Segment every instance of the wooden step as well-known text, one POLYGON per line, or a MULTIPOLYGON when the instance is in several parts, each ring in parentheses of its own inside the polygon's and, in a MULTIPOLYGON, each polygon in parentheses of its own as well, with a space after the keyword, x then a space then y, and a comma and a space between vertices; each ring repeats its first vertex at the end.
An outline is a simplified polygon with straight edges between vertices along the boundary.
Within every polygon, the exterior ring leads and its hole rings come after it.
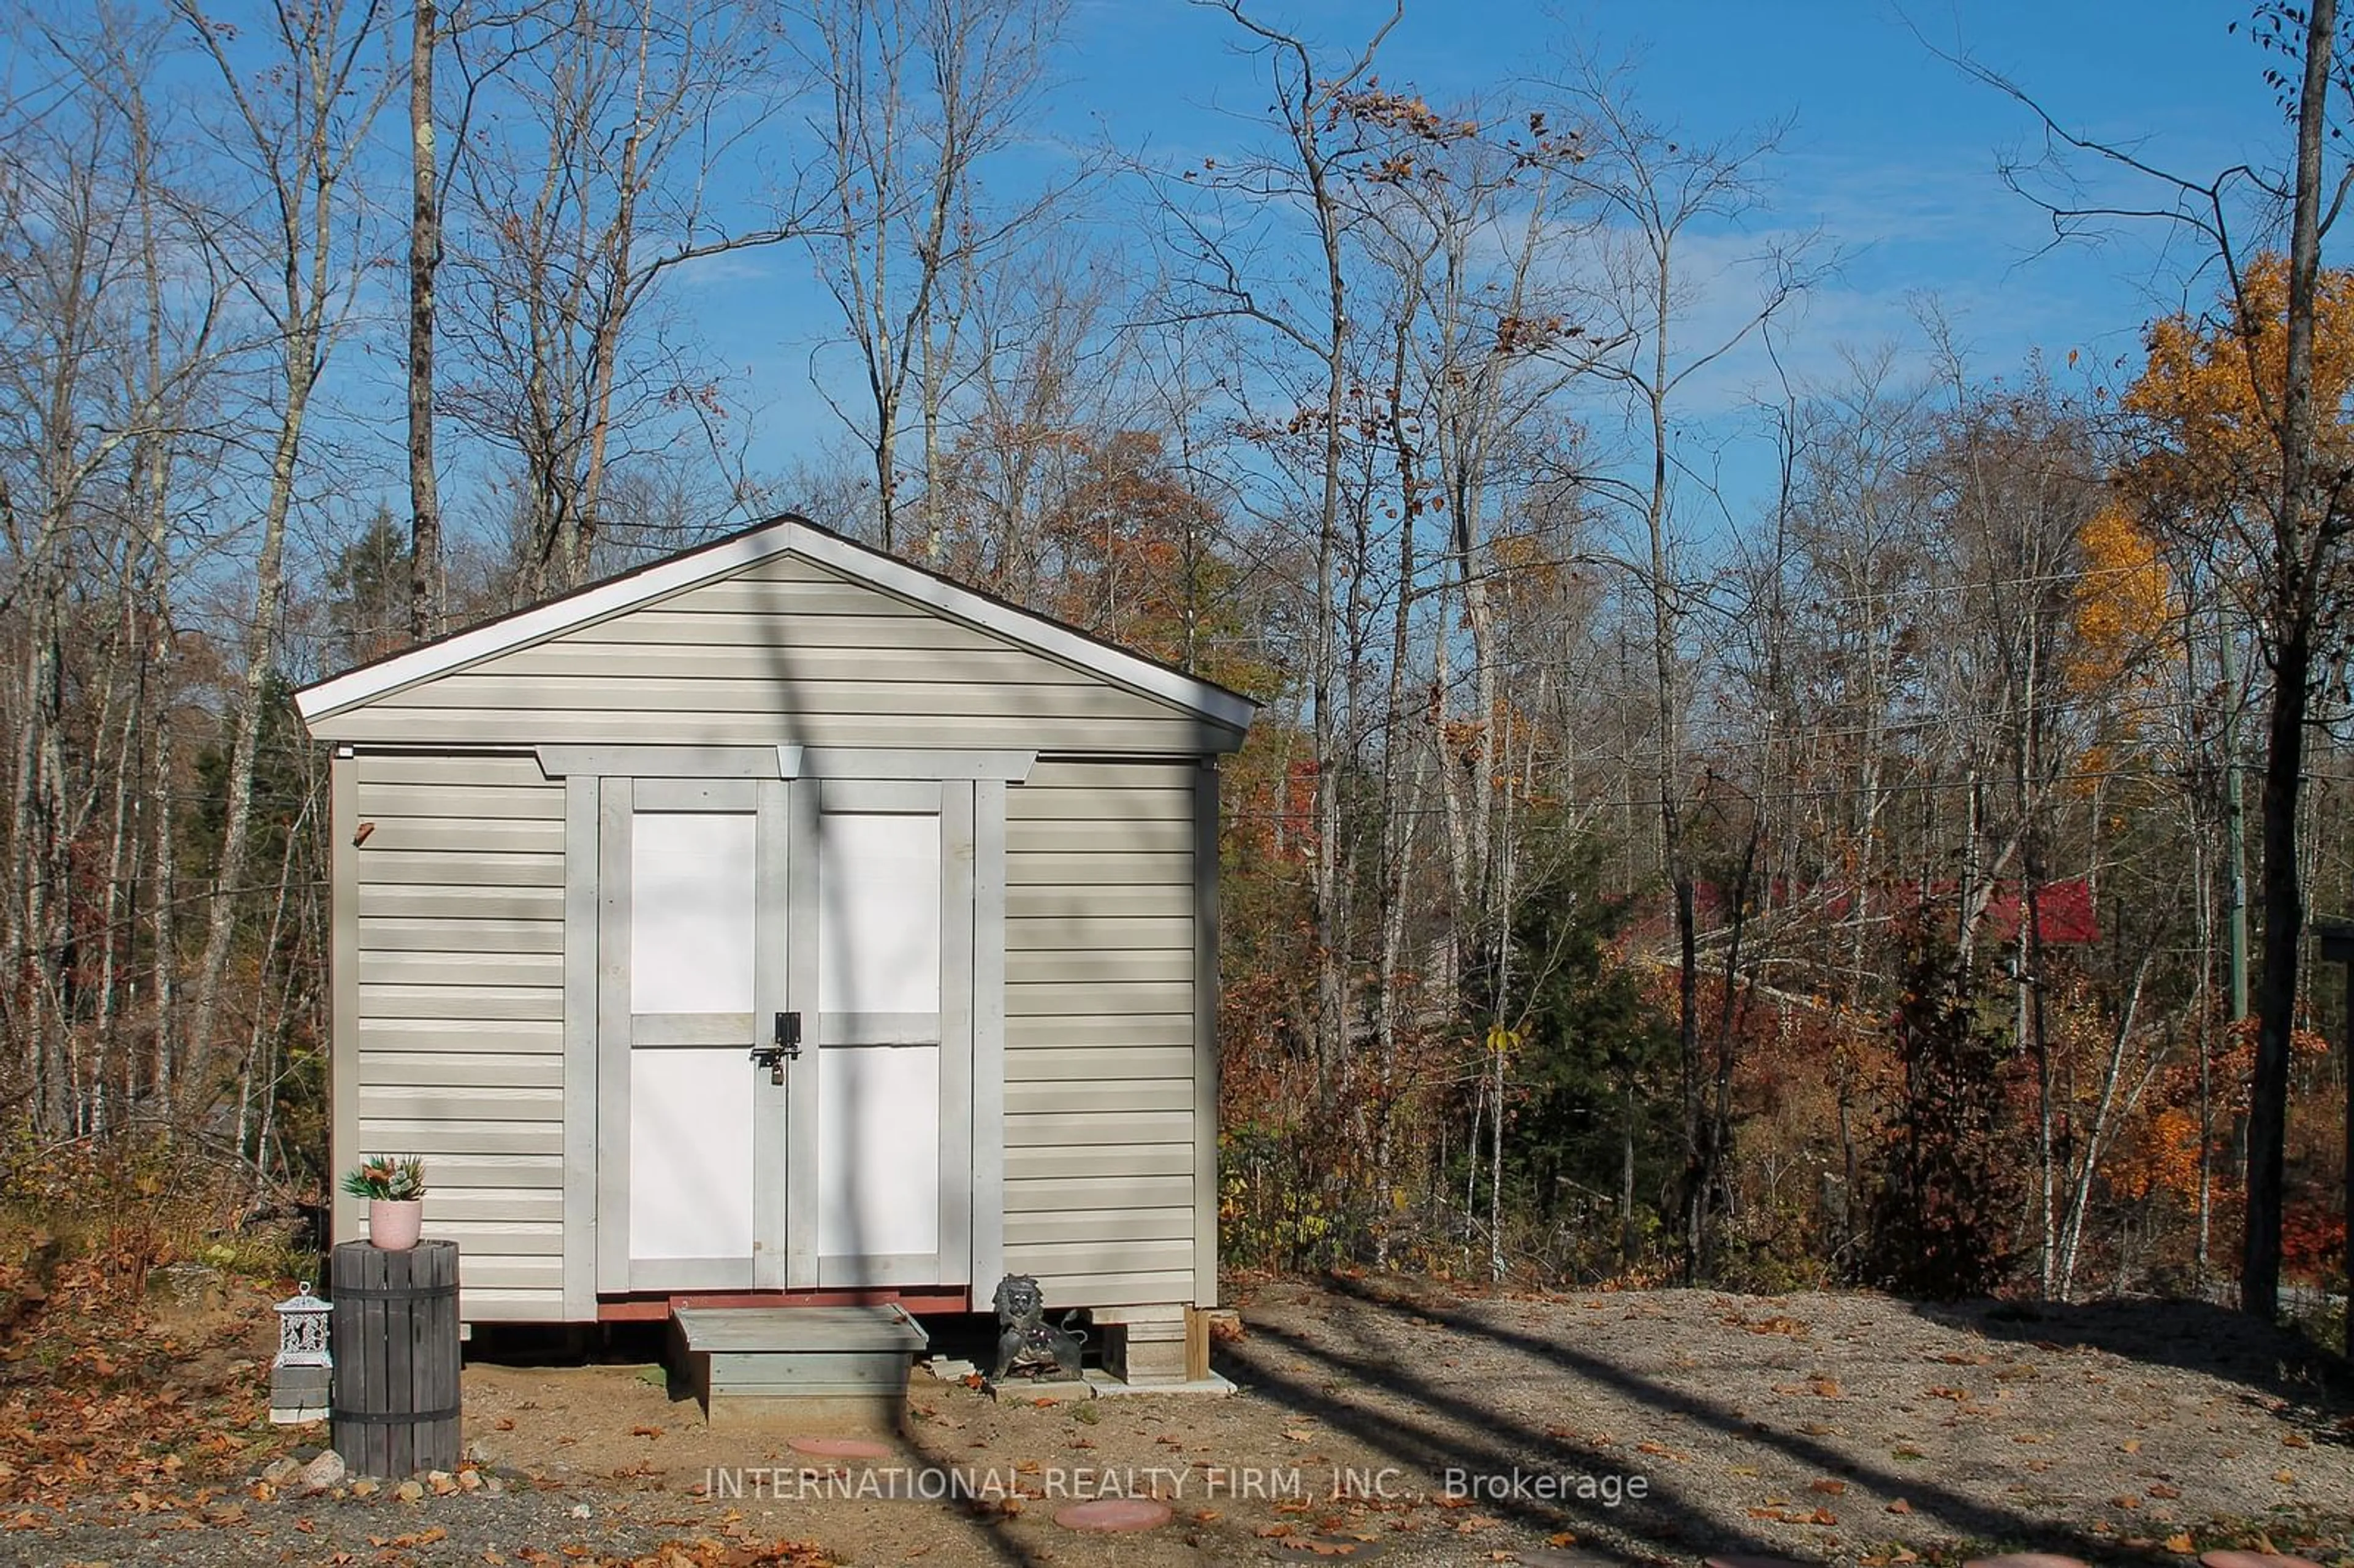
POLYGON ((714 1425, 780 1421, 896 1429, 904 1412, 908 1371, 915 1356, 928 1346, 928 1337, 906 1311, 896 1305, 766 1308, 681 1308, 673 1316, 674 1344, 688 1377, 714 1425))

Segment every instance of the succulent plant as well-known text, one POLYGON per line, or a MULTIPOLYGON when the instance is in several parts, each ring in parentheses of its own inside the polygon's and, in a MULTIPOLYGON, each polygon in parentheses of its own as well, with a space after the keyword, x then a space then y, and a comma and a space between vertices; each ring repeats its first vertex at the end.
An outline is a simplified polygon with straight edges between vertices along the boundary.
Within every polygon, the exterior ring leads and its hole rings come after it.
POLYGON ((344 1177, 341 1189, 349 1195, 372 1200, 408 1201, 421 1199, 426 1192, 423 1160, 415 1157, 372 1156, 365 1160, 344 1177))

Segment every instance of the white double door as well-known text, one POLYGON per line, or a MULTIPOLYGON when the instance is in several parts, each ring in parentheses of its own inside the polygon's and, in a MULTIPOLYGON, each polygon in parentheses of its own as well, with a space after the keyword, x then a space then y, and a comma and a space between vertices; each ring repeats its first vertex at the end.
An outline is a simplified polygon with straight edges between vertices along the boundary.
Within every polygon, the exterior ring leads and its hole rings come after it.
POLYGON ((963 1284, 970 1275, 970 1108, 971 786, 939 782, 607 778, 599 782, 599 1289, 610 1292, 963 1284))

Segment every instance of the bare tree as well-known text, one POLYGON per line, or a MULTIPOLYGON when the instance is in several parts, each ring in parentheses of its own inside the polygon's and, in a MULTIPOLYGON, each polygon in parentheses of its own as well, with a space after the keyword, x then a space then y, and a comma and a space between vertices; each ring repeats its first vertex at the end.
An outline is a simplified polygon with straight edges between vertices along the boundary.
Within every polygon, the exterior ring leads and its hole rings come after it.
POLYGON ((801 13, 807 33, 801 54, 820 90, 813 169, 822 192, 806 237, 857 352, 865 405, 855 415, 835 407, 872 451, 881 546, 900 550, 904 445, 912 394, 924 487, 924 553, 937 558, 941 548, 946 403, 966 364, 965 324, 980 296, 1001 286, 990 269, 1015 251, 1077 180, 1054 181, 1026 199, 998 208, 983 201, 981 165, 1031 134, 1050 86, 1049 52, 1066 16, 1066 0, 822 0, 801 13))
POLYGON ((463 367, 444 394, 456 415, 477 435, 516 454, 523 470, 521 589, 525 598, 578 584, 588 573, 600 534, 608 479, 634 436, 650 440, 667 416, 716 408, 721 393, 689 345, 663 340, 657 306, 663 283, 693 263, 781 241, 792 231, 790 214, 730 214, 715 205, 716 174, 751 154, 785 97, 765 16, 748 1, 674 11, 644 0, 570 0, 467 29, 488 63, 453 52, 470 94, 498 70, 502 135, 480 138, 455 167, 463 225, 451 227, 451 265, 461 276, 446 321, 463 367))
POLYGON ((1306 655, 1315 826, 1311 895, 1317 970, 1312 1023, 1315 1054, 1327 1092, 1337 1083, 1346 1039, 1347 916, 1343 855, 1341 686, 1348 671, 1341 618, 1354 529, 1344 503, 1373 449, 1352 442, 1349 406, 1363 342, 1351 314, 1353 233, 1364 217, 1347 192, 1348 171, 1371 150, 1363 126, 1340 111, 1346 96, 1370 85, 1381 45, 1403 16, 1395 5, 1362 47, 1333 61, 1321 60, 1307 40, 1258 19, 1235 0, 1204 0, 1228 18, 1264 69, 1274 93, 1271 148, 1201 168, 1158 173, 1154 184, 1168 244, 1186 271, 1176 285, 1175 314, 1242 323, 1262 331, 1305 367, 1297 417, 1288 412, 1267 427, 1270 434, 1304 431, 1309 453, 1300 478, 1309 535, 1310 620, 1306 655), (1284 223, 1302 219, 1300 302, 1293 304, 1285 280, 1254 276, 1254 249, 1266 225, 1284 223))
POLYGON ((1763 203, 1762 166, 1778 151, 1779 128, 1706 143, 1648 119, 1632 103, 1623 80, 1587 65, 1559 84, 1583 131, 1567 174, 1607 211, 1617 240, 1605 255, 1610 284, 1600 302, 1614 313, 1609 335, 1626 346, 1596 367, 1626 394, 1639 471, 1634 477, 1588 476, 1596 493, 1633 516, 1640 530, 1633 573, 1648 611, 1654 709, 1651 784, 1659 827, 1659 868, 1671 895, 1678 954, 1679 1033, 1684 1064, 1684 1134, 1688 1164, 1682 1197, 1686 1268, 1695 1275, 1702 1268, 1716 1188, 1727 1160, 1729 1128, 1707 1114, 1702 1071, 1699 1009, 1700 958, 1696 878, 1686 821, 1694 786, 1685 753, 1685 625, 1692 606, 1678 559, 1674 509, 1680 489, 1674 410, 1690 382, 1757 334, 1804 289, 1804 246, 1758 248, 1756 303, 1728 330, 1690 350, 1680 347, 1697 285, 1688 273, 1688 251, 1702 233, 1736 231, 1763 203))
POLYGON ((441 556, 442 524, 435 452, 434 412, 437 275, 443 258, 442 217, 434 97, 434 63, 441 43, 436 0, 412 0, 408 118, 411 182, 411 217, 408 252, 408 315, 407 405, 411 575, 408 621, 410 638, 419 641, 440 635, 446 624, 446 579, 441 556))
MULTIPOLYGON (((1562 166, 1575 159, 1575 136, 1550 132, 1543 112, 1436 111, 1420 98, 1368 85, 1343 103, 1378 144, 1353 184, 1373 223, 1369 248, 1390 281, 1393 348, 1385 425, 1395 470, 1396 551, 1378 811, 1376 1066, 1384 1118, 1376 1126, 1376 1169, 1386 1171, 1393 1065, 1406 1055, 1402 1036, 1411 852, 1426 774, 1437 778, 1452 907, 1435 1003, 1450 1011, 1469 1003, 1501 1025, 1519 1022, 1523 1002, 1512 971, 1514 800, 1511 736, 1518 705, 1504 693, 1505 652, 1494 596, 1514 567, 1494 548, 1560 435, 1553 407, 1606 346, 1573 316, 1574 242, 1585 237, 1590 215, 1572 210, 1562 166), (1460 720, 1449 675, 1449 625, 1458 609, 1469 632, 1471 712, 1460 720), (1437 701, 1417 703, 1416 683, 1426 680, 1437 701), (1442 568, 1437 582, 1426 581, 1426 562, 1442 568)), ((1500 1278, 1504 1265, 1500 1226, 1490 1213, 1489 1270, 1500 1278)), ((1501 1103, 1506 1053, 1490 1053, 1491 1094, 1501 1103)), ((1490 1119, 1491 1209, 1502 1126, 1490 1119)))
POLYGON ((221 134, 245 181, 245 221, 216 237, 238 268, 247 299, 269 325, 271 379, 264 406, 276 409, 258 505, 252 607, 231 714, 225 824, 187 1042, 200 1092, 243 898, 260 733, 279 671, 278 649, 286 598, 285 543, 301 477, 312 400, 356 294, 362 270, 352 263, 358 198, 354 183, 374 118, 392 90, 394 79, 376 0, 301 0, 270 9, 265 26, 249 31, 187 0, 174 0, 174 14, 217 72, 229 114, 221 134))
POLYGON ((120 1046, 116 1030, 131 956, 125 945, 140 852, 138 756, 169 756, 169 479, 174 464, 196 440, 194 414, 221 352, 220 313, 228 288, 203 246, 215 217, 182 183, 186 164, 159 124, 153 79, 165 29, 103 9, 80 23, 28 30, 27 58, 40 61, 47 94, 12 104, 10 169, 0 180, 0 522, 13 572, 5 599, 21 677, 5 696, 16 739, 9 767, 4 1014, 25 1049, 35 1117, 55 1132, 86 1131, 172 1071, 169 916, 159 900, 154 979, 158 1053, 145 1072, 120 1046), (96 819, 106 822, 103 864, 80 858, 96 819))

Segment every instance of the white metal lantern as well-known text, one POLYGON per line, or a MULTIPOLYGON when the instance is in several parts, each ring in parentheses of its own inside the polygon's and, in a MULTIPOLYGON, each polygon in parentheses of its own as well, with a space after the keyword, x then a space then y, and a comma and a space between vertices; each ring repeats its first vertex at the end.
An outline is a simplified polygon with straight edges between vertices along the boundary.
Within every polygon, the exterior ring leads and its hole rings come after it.
POLYGON ((328 1417, 332 1379, 329 1337, 332 1304, 313 1295, 310 1282, 303 1281, 297 1296, 277 1305, 280 1323, 280 1349, 273 1361, 270 1378, 270 1419, 280 1425, 308 1425, 328 1417))
POLYGON ((302 1366, 326 1367, 333 1364, 328 1344, 332 1304, 313 1295, 310 1281, 302 1281, 296 1296, 276 1305, 275 1310, 280 1316, 280 1348, 272 1365, 276 1367, 302 1366))

